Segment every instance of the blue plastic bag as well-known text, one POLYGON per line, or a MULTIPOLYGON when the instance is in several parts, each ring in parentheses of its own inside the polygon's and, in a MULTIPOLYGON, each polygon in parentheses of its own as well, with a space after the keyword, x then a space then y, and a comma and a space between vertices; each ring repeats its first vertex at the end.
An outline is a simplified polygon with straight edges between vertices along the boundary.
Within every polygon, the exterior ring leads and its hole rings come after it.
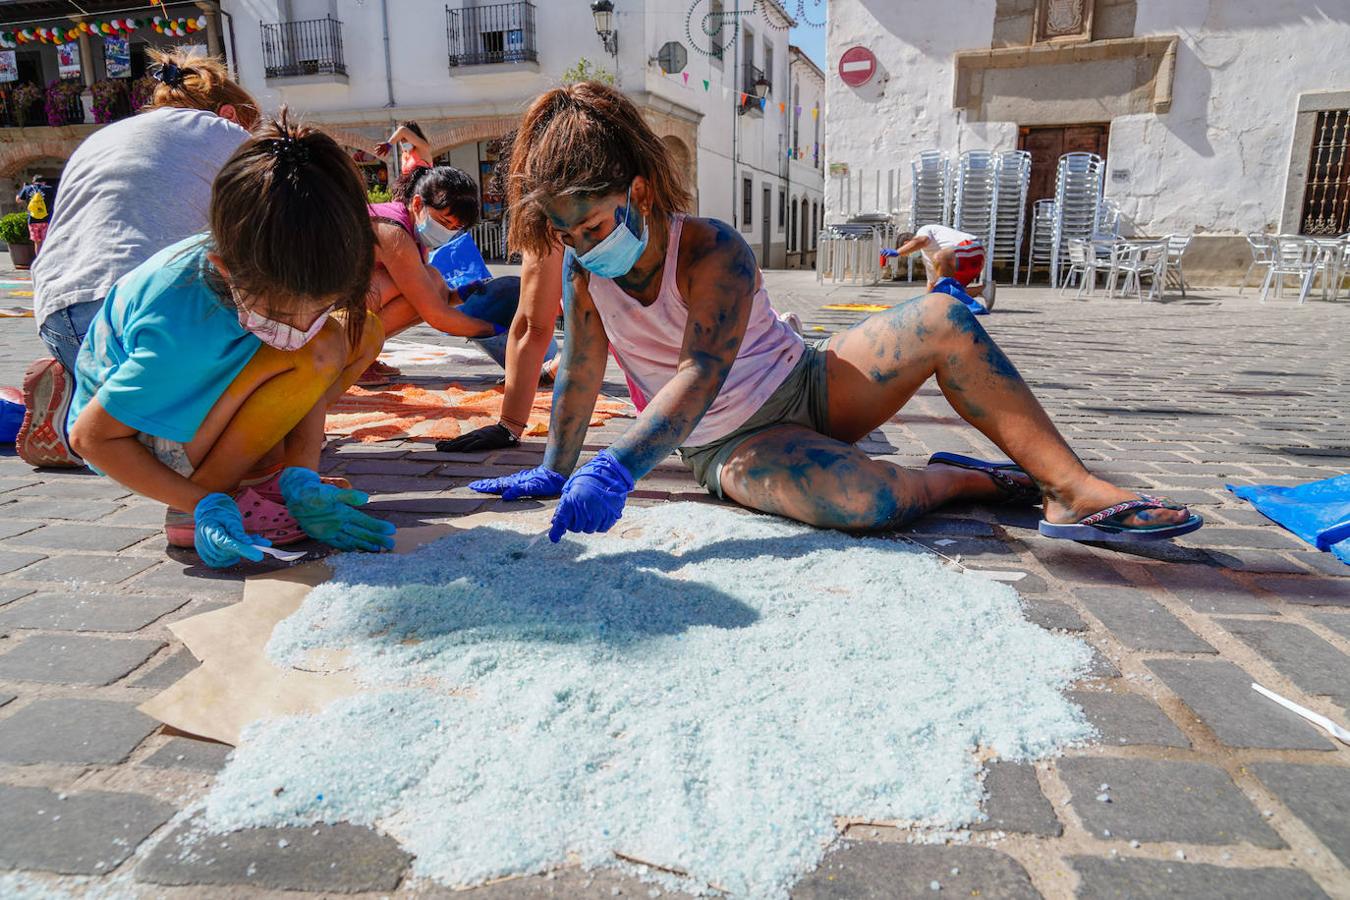
POLYGON ((1250 486, 1227 485, 1228 490, 1248 501, 1261 513, 1319 549, 1331 552, 1350 565, 1350 473, 1291 487, 1262 485, 1250 486))
POLYGON ((962 301, 973 315, 986 315, 990 312, 982 303, 968 295, 961 284, 952 277, 944 277, 934 285, 933 292, 940 293, 946 293, 962 301))
POLYGON ((439 248, 430 256, 429 263, 442 274, 449 286, 457 291, 468 285, 489 280, 492 276, 470 233, 465 232, 439 248))
POLYGON ((0 443, 14 443, 23 421, 25 413, 25 408, 23 404, 0 397, 0 443))

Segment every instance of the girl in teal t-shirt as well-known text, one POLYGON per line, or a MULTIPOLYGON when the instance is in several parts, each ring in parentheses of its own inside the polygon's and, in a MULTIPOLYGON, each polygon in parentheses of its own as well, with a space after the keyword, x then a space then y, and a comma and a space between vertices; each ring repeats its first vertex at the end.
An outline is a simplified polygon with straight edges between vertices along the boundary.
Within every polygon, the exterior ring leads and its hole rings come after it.
POLYGON ((209 232, 168 247, 116 282, 77 357, 75 391, 68 419, 72 447, 88 464, 133 490, 169 505, 165 531, 171 545, 195 547, 205 563, 218 567, 263 557, 259 547, 316 538, 341 549, 382 550, 392 546, 393 526, 354 509, 367 501, 365 495, 317 476, 326 409, 377 356, 383 337, 378 321, 364 306, 375 252, 361 179, 345 151, 323 133, 287 122, 284 114, 238 148, 213 183, 209 232))

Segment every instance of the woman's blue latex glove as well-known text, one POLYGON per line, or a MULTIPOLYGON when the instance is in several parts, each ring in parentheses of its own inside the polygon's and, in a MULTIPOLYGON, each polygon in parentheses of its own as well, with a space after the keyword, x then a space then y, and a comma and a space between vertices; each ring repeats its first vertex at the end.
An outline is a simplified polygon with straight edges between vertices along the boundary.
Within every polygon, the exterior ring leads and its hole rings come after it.
POLYGON ((540 466, 535 468, 518 472, 512 475, 474 481, 468 485, 472 490, 482 493, 498 494, 505 500, 514 500, 524 498, 545 498, 559 496, 566 480, 564 476, 544 466, 540 466))
POLYGON ((360 550, 376 552, 394 548, 395 525, 361 512, 354 508, 369 502, 367 493, 350 489, 342 489, 322 482, 315 471, 299 467, 289 467, 281 473, 278 483, 286 507, 307 535, 342 550, 360 550))
POLYGON ((246 534, 241 514, 234 500, 225 493, 210 493, 200 500, 194 508, 194 545, 199 556, 206 565, 215 568, 230 567, 245 559, 255 562, 262 561, 263 555, 255 545, 271 546, 271 542, 263 536, 246 534))
POLYGON ((590 533, 605 532, 621 518, 627 495, 634 489, 634 481, 627 469, 607 449, 576 471, 564 484, 560 503, 555 512, 549 536, 552 542, 558 543, 564 533, 570 531, 590 533))

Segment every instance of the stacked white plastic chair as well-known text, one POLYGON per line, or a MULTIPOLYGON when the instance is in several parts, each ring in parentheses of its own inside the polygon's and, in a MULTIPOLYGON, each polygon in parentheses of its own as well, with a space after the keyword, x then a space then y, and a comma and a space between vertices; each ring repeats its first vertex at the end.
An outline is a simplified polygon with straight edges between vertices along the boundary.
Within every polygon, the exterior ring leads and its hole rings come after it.
POLYGON ((880 280, 880 251, 882 247, 882 228, 872 224, 851 223, 826 226, 819 234, 816 267, 817 282, 860 284, 877 284, 880 280))
POLYGON ((953 194, 953 207, 952 228, 975 236, 982 242, 986 250, 986 268, 994 240, 994 216, 997 191, 996 154, 990 151, 972 150, 962 154, 956 166, 953 194))
MULTIPOLYGON (((937 150, 920 151, 911 162, 911 208, 908 231, 913 231, 927 224, 949 225, 951 221, 951 168, 948 156, 945 152, 937 150)), ((908 277, 912 282, 915 259, 911 256, 908 262, 908 277)))
POLYGON ((1061 157, 1057 168, 1055 204, 1051 250, 1050 278, 1052 287, 1058 286, 1063 265, 1067 260, 1068 242, 1073 239, 1091 239, 1096 231, 1102 195, 1104 167, 1102 157, 1088 153, 1069 153, 1061 157))
POLYGON ((996 159, 996 194, 993 244, 989 251, 989 258, 993 264, 1012 265, 1014 284, 1020 276, 1021 251, 1026 225, 1026 203, 1031 171, 1031 155, 1026 151, 1015 150, 999 152, 996 159))
POLYGON ((1026 283, 1029 285, 1034 271, 1038 266, 1049 268, 1052 261, 1052 247, 1055 213, 1055 203, 1053 199, 1041 199, 1033 204, 1032 220, 1030 224, 1031 232, 1028 255, 1026 283))

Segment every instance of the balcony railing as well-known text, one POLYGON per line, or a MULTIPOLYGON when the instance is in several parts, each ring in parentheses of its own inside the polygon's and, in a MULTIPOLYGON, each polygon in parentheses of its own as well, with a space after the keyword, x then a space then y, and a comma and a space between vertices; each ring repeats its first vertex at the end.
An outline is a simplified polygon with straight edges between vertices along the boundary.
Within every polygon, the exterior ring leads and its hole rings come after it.
POLYGON ((347 75, 345 62, 340 21, 331 17, 320 19, 262 24, 262 38, 265 72, 267 78, 278 78, 328 74, 347 75))
POLYGON ((446 8, 449 66, 456 67, 537 61, 534 4, 529 2, 515 2, 459 9, 446 8))

